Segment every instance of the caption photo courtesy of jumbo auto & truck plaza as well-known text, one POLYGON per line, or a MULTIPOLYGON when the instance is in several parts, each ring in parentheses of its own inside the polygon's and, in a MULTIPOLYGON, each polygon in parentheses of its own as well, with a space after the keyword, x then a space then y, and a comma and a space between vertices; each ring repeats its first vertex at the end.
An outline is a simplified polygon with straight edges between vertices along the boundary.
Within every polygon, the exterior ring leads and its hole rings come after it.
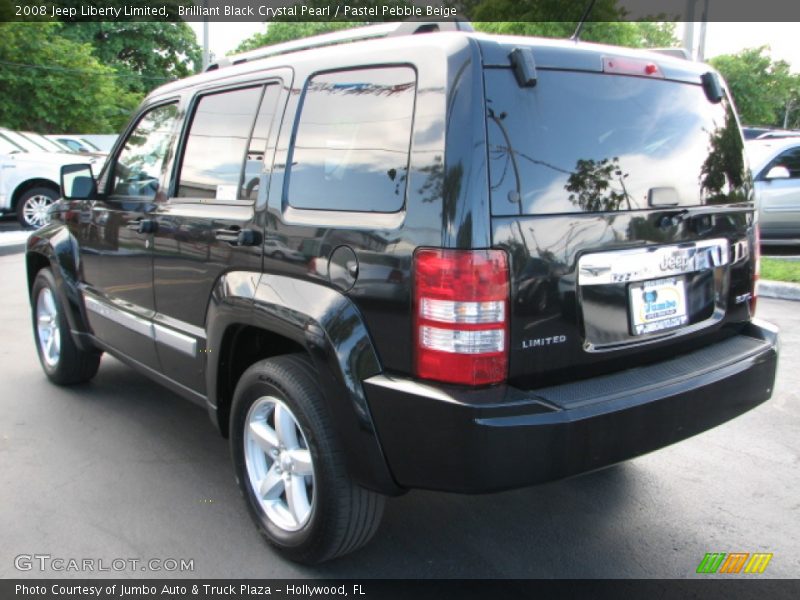
POLYGON ((184 598, 187 594, 209 596, 232 597, 261 597, 279 594, 307 596, 365 596, 366 592, 361 584, 339 585, 289 584, 275 586, 255 584, 193 584, 189 585, 175 584, 150 585, 144 584, 116 584, 98 585, 65 584, 36 585, 15 584, 15 596, 34 596, 45 597, 48 593, 53 596, 82 597, 117 597, 121 598, 133 596, 180 596, 184 598))

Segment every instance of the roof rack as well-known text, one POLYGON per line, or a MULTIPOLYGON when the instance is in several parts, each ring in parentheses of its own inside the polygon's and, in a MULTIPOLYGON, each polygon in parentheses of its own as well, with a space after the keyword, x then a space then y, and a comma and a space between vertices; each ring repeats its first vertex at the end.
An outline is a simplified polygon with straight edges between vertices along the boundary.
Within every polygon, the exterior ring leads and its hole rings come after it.
POLYGON ((254 50, 223 58, 211 64, 206 68, 206 72, 263 58, 295 52, 303 50, 372 39, 428 33, 442 31, 473 31, 472 27, 468 22, 455 20, 438 22, 410 21, 378 24, 328 33, 263 47, 254 50))

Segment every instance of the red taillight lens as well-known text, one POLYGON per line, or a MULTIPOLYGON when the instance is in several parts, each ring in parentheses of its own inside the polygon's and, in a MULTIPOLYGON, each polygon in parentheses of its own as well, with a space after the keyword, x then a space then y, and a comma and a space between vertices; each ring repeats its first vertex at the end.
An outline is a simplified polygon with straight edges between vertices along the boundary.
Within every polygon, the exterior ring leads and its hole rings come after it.
POLYGON ((466 250, 420 249, 415 253, 414 328, 416 374, 422 378, 468 385, 484 385, 502 382, 506 379, 508 363, 508 311, 509 277, 507 256, 502 250, 466 250))
POLYGON ((753 285, 752 293, 750 303, 750 312, 751 316, 754 316, 756 311, 758 294, 758 285, 760 277, 760 260, 761 256, 760 245, 760 229, 757 223, 755 226, 754 239, 754 250, 753 254, 754 258, 753 285))

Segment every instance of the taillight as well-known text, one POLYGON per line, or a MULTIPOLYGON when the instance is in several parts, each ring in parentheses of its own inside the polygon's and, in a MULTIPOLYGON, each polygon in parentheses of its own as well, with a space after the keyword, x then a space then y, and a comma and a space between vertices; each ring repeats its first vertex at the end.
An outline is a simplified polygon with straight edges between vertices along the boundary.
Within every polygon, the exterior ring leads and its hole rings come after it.
POLYGON ((420 249, 414 255, 414 330, 416 375, 421 378, 474 386, 499 383, 506 379, 508 363, 508 318, 509 273, 506 252, 499 250, 472 250, 420 249))
POLYGON ((751 317, 755 315, 757 305, 759 278, 760 280, 760 260, 761 256, 760 245, 760 228, 757 222, 754 226, 754 250, 753 254, 754 258, 754 263, 752 293, 750 301, 750 311, 751 317))

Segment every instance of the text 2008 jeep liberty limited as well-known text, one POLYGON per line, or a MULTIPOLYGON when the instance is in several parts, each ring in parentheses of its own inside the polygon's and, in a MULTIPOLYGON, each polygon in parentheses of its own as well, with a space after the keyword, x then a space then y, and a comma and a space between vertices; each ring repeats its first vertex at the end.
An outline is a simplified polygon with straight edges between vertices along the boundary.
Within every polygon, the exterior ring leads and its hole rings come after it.
POLYGON ((26 257, 35 336, 43 370, 55 384, 73 384, 91 379, 105 351, 204 407, 231 444, 236 476, 258 528, 287 558, 308 563, 329 559, 365 545, 379 525, 385 498, 413 488, 471 493, 510 489, 597 469, 676 442, 735 417, 771 397, 777 360, 777 330, 754 320, 759 253, 751 183, 737 117, 721 78, 706 65, 662 54, 584 43, 476 34, 463 24, 385 24, 264 48, 212 65, 207 72, 159 88, 148 96, 97 175, 86 165, 67 165, 51 222, 30 237, 26 257))

